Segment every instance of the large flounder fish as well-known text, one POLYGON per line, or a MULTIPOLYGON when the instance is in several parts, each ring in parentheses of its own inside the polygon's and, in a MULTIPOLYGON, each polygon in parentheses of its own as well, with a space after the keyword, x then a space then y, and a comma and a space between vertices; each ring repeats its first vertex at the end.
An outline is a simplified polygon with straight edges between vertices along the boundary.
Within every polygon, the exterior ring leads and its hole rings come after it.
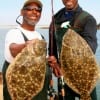
POLYGON ((36 95, 40 92, 43 87, 45 78, 46 66, 46 42, 43 40, 35 40, 35 42, 33 41, 34 42, 30 44, 26 47, 18 54, 14 60, 9 66, 6 73, 6 78, 7 82, 8 90, 11 96, 12 100, 30 100, 36 95))
POLYGON ((62 45, 62 47, 60 57, 61 67, 64 77, 65 83, 73 90, 80 95, 80 100, 91 100, 90 94, 94 88, 96 84, 96 82, 98 78, 98 70, 96 61, 93 53, 86 41, 79 35, 74 31, 70 29, 65 33, 65 34, 63 38, 62 45))

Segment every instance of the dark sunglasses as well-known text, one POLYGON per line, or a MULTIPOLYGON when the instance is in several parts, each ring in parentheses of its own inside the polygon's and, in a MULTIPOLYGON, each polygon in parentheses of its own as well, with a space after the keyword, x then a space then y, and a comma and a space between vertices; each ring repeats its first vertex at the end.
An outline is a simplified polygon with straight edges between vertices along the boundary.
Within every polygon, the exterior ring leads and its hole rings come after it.
POLYGON ((36 10, 34 11, 41 12, 42 10, 42 8, 41 7, 31 6, 26 6, 28 7, 24 7, 23 10, 31 11, 36 10))

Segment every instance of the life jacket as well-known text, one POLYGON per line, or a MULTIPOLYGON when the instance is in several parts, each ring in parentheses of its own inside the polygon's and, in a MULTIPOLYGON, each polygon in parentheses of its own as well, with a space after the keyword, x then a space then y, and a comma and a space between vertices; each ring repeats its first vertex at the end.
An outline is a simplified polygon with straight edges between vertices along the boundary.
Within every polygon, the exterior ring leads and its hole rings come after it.
MULTIPOLYGON (((69 28, 73 29, 74 30, 79 34, 81 35, 82 30, 83 31, 86 20, 86 19, 89 15, 87 12, 83 11, 76 17, 78 18, 75 18, 75 20, 72 25, 68 25, 68 26, 61 27, 61 23, 57 23, 55 20, 55 26, 56 28, 55 35, 57 47, 58 52, 60 53, 61 49, 62 39, 64 35, 68 29, 69 28)), ((67 21, 63 23, 69 23, 67 21)))

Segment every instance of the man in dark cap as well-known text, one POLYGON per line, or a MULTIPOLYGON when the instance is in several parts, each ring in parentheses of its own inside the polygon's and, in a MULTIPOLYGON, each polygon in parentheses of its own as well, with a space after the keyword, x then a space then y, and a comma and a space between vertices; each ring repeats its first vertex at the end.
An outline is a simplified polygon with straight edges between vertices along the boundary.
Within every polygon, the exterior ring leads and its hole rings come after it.
MULTIPOLYGON (((39 40, 43 39, 43 37, 40 33, 35 30, 35 27, 36 25, 39 21, 41 16, 42 10, 43 5, 42 4, 39 0, 27 0, 24 4, 21 10, 20 16, 21 15, 23 19, 22 18, 22 22, 17 21, 19 24, 19 26, 15 27, 16 28, 10 30, 7 34, 5 40, 5 62, 2 70, 3 76, 3 100, 11 100, 11 98, 8 91, 5 76, 6 78, 6 73, 7 67, 8 67, 10 63, 12 63, 14 59, 21 50, 25 47, 26 47, 27 44, 31 43, 31 40, 36 39, 41 39, 39 40)), ((45 84, 43 88, 40 93, 36 95, 33 99, 34 100, 47 100, 47 81, 45 78, 45 84)))
POLYGON ((26 0, 23 6, 24 7, 32 3, 36 3, 41 9, 43 5, 41 2, 42 1, 37 0, 26 0))
MULTIPOLYGON (((54 16, 54 23, 52 22, 50 26, 49 35, 49 53, 50 57, 48 59, 50 65, 54 70, 54 74, 59 77, 59 71, 56 70, 58 69, 55 69, 54 65, 59 65, 60 67, 59 56, 61 49, 62 39, 62 38, 66 30, 64 32, 63 27, 65 27, 66 29, 67 25, 74 29, 80 36, 81 36, 86 40, 93 52, 94 54, 96 51, 97 45, 97 41, 96 34, 97 30, 96 25, 96 21, 94 17, 85 11, 79 6, 78 1, 79 0, 62 0, 63 3, 65 7, 59 10, 54 16), (56 64, 55 64, 55 60, 56 61, 58 60, 58 64, 56 64), (54 27, 55 26, 53 29, 53 23, 54 25, 55 23, 54 27)), ((75 97, 81 97, 76 93, 72 90, 72 89, 67 86, 67 83, 65 86, 65 98, 64 100, 75 100, 75 97)), ((96 87, 91 94, 91 96, 92 100, 97 100, 96 91, 96 87)), ((61 96, 60 94, 59 96, 59 100, 63 100, 61 96)))

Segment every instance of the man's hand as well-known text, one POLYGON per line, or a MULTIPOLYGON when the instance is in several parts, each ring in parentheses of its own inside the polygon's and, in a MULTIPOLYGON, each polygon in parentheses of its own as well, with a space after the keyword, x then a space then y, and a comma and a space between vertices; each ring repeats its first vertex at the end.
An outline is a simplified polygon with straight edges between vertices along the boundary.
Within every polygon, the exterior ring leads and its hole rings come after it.
POLYGON ((61 71, 60 66, 57 62, 57 59, 53 56, 49 56, 48 59, 48 63, 53 70, 53 74, 54 73, 56 77, 60 77, 62 75, 61 71))

